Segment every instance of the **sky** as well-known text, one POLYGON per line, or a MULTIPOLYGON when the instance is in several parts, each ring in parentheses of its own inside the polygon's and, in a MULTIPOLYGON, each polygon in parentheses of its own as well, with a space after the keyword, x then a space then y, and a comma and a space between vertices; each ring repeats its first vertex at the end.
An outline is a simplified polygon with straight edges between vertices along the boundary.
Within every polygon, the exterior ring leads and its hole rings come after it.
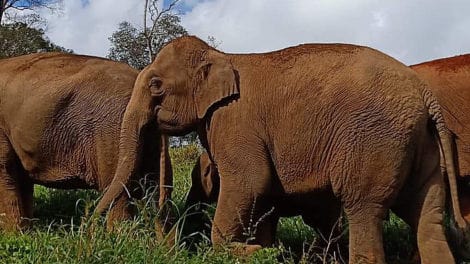
MULTIPOLYGON (((439 58, 470 53, 470 0, 408 0, 404 1, 392 0, 265 0, 182 0, 177 10, 181 14, 182 24, 190 34, 206 40, 208 36, 214 36, 220 44, 218 48, 225 52, 245 53, 270 51, 304 43, 350 43, 373 47, 407 64, 412 64, 439 58)), ((61 11, 52 14, 47 10, 40 11, 48 22, 47 35, 56 44, 72 49, 77 53, 101 56, 106 56, 110 46, 108 38, 117 29, 119 22, 126 20, 137 25, 142 25, 143 0, 63 0, 61 11)), ((163 4, 168 4, 169 0, 165 0, 163 4)))

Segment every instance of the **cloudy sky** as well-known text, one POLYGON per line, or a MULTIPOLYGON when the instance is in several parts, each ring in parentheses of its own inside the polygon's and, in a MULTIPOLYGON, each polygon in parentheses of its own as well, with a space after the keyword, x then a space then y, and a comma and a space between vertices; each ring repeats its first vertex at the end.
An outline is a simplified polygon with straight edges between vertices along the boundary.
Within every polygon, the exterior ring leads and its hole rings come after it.
MULTIPOLYGON (((189 33, 205 39, 210 35, 221 42, 220 49, 226 52, 264 52, 302 43, 325 42, 351 43, 369 46, 380 50, 408 64, 444 57, 470 53, 470 0, 410 0, 404 1, 360 0, 182 0, 177 10, 182 14, 182 23, 189 33)), ((110 45, 108 38, 117 28, 119 22, 126 20, 138 25, 142 24, 143 0, 64 0, 60 14, 51 14, 47 11, 42 12, 49 23, 47 34, 52 41, 78 53, 106 56, 110 45)))

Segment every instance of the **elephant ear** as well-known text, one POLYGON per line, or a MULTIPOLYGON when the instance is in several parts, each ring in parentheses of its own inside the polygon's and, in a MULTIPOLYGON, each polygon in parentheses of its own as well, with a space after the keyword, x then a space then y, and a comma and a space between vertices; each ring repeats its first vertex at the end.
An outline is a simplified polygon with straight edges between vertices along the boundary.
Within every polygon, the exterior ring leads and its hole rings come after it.
POLYGON ((239 94, 238 80, 236 72, 232 65, 225 55, 213 50, 208 50, 202 63, 198 68, 196 75, 199 79, 199 83, 195 95, 195 99, 198 118, 203 119, 210 107, 226 98, 239 94))

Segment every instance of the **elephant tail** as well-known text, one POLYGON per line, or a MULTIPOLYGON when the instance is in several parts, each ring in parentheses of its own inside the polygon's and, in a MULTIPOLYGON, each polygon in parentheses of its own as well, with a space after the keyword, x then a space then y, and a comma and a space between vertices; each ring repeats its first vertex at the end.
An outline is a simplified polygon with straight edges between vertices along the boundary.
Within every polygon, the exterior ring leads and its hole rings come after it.
POLYGON ((437 131, 439 144, 441 149, 441 158, 444 162, 448 178, 450 192, 454 219, 459 229, 468 230, 468 225, 462 215, 459 203, 456 179, 457 175, 457 170, 455 158, 456 156, 456 150, 453 143, 453 134, 446 126, 440 106, 435 96, 425 87, 423 94, 424 101, 431 119, 433 122, 437 131))

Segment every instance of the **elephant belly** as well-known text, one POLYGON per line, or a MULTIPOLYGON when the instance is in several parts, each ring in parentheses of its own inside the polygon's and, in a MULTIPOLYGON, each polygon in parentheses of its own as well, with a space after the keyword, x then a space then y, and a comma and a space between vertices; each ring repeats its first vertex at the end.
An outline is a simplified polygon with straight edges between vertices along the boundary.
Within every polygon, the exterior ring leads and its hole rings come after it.
POLYGON ((318 189, 310 192, 274 195, 273 200, 274 205, 273 205, 280 216, 285 217, 301 215, 318 213, 328 208, 332 204, 338 202, 331 189, 318 189))
POLYGON ((89 176, 84 173, 76 172, 62 168, 58 167, 54 167, 38 172, 34 172, 29 174, 34 184, 42 185, 48 187, 60 189, 96 189, 97 185, 93 178, 94 177, 89 176))

